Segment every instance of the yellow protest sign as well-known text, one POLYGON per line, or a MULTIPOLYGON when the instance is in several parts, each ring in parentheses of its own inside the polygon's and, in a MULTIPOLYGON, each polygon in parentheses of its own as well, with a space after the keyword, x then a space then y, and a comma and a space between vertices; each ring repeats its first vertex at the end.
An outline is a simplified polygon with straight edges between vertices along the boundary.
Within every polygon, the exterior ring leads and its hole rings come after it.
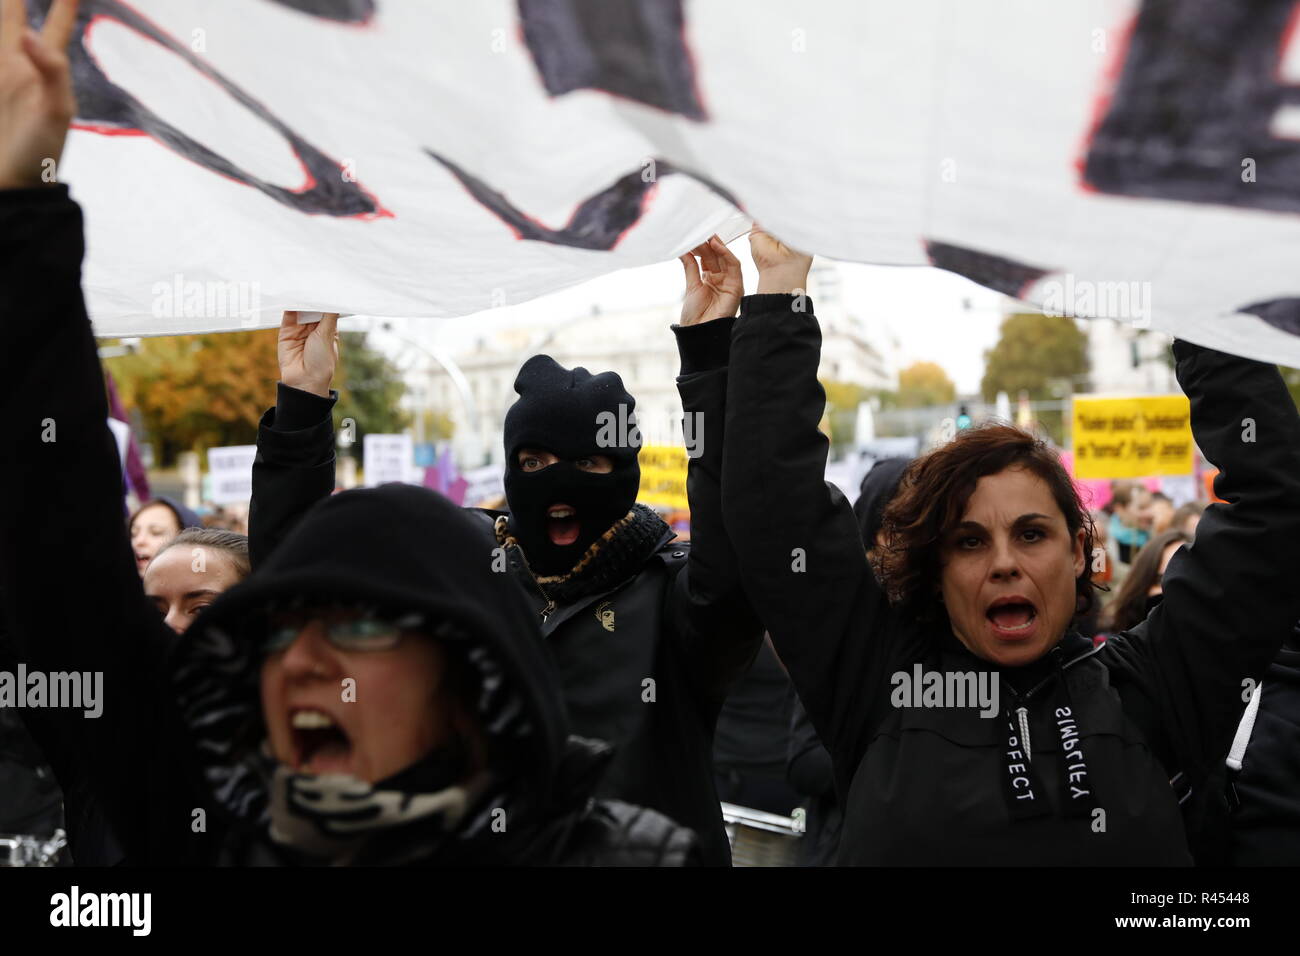
POLYGON ((637 500, 647 505, 678 510, 687 510, 686 482, 688 458, 685 448, 676 446, 642 446, 639 457, 641 479, 637 500))
POLYGON ((1073 436, 1075 477, 1082 479, 1105 479, 1190 474, 1193 470, 1193 439, 1191 430, 1189 401, 1184 394, 1119 398, 1098 398, 1076 395, 1073 400, 1073 436))

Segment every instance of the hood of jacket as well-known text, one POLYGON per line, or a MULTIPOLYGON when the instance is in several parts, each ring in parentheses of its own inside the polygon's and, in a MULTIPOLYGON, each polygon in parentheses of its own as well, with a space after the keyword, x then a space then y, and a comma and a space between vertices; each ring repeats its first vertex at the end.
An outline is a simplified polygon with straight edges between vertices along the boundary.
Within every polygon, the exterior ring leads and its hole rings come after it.
POLYGON ((882 524, 883 512, 896 491, 904 471, 911 463, 912 459, 898 457, 883 459, 875 463, 862 480, 859 496, 852 507, 859 524, 864 544, 869 550, 874 544, 874 539, 882 524))
POLYGON ((482 523, 435 492, 409 485, 393 484, 341 493, 316 505, 255 572, 212 604, 177 643, 173 673, 183 718, 197 747, 201 771, 222 808, 239 823, 267 823, 270 783, 260 696, 261 645, 269 609, 357 603, 382 615, 420 615, 420 628, 470 663, 479 676, 478 717, 488 742, 490 774, 508 790, 534 807, 549 802, 557 790, 572 789, 575 781, 590 779, 609 756, 607 747, 568 742, 568 728, 557 679, 545 651, 535 617, 509 573, 498 573, 493 535, 482 523))
POLYGON ((191 528, 203 528, 204 524, 199 515, 174 498, 164 495, 157 495, 138 510, 150 504, 159 503, 171 510, 176 517, 179 527, 182 531, 191 528))

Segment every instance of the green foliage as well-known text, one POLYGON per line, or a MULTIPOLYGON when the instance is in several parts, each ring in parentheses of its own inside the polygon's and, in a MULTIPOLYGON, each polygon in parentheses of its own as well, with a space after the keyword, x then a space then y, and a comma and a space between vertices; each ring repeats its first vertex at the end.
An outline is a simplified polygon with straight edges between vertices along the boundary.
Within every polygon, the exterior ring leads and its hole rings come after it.
POLYGON ((365 332, 340 332, 340 363, 333 386, 341 393, 335 409, 335 423, 345 418, 352 418, 356 424, 355 436, 358 448, 366 433, 389 434, 402 432, 411 424, 410 415, 398 407, 405 388, 399 372, 386 355, 368 346, 365 332))
MULTIPOLYGON (((1000 338, 996 345, 985 353, 986 368, 981 384, 981 391, 986 401, 995 401, 998 391, 1005 391, 1014 403, 1023 390, 1034 401, 1068 398, 1070 394, 1082 390, 1080 380, 1088 374, 1087 337, 1071 318, 1033 313, 1017 313, 1006 317, 1000 328, 1000 338)), ((1065 443, 1065 416, 1059 411, 1043 411, 1038 416, 1039 423, 1059 446, 1065 443)))
POLYGON ((1076 390, 1077 380, 1088 372, 1087 338, 1071 318, 1033 313, 1017 313, 1006 317, 1000 328, 1000 338, 996 345, 985 353, 986 368, 981 384, 981 391, 986 401, 993 402, 998 392, 1003 390, 1014 401, 1022 390, 1028 392, 1031 401, 1065 397, 1076 390), (1063 395, 1059 390, 1063 383, 1065 387, 1063 395))
POLYGON ((439 410, 425 407, 419 414, 422 421, 424 440, 437 443, 452 438, 455 431, 455 424, 448 413, 439 410))

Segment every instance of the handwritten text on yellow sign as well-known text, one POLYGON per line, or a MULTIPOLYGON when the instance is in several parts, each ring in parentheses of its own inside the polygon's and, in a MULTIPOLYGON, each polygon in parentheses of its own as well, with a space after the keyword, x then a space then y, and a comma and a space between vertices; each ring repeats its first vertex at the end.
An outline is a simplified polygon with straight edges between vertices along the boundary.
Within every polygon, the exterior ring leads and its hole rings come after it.
POLYGON ((1190 474, 1193 470, 1193 441, 1188 400, 1183 394, 1124 398, 1095 398, 1076 396, 1073 401, 1073 435, 1075 476, 1084 479, 1136 478, 1151 476, 1190 474))
POLYGON ((641 478, 637 500, 648 505, 680 510, 687 509, 686 483, 688 458, 685 448, 672 446, 642 446, 639 456, 641 478))

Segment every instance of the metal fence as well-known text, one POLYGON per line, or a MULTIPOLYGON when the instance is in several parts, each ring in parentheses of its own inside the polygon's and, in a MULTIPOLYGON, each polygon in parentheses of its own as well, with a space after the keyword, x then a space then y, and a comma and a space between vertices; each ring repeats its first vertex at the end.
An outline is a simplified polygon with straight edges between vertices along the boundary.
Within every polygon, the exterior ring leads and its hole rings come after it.
POLYGON ((721 806, 725 829, 731 846, 733 867, 780 867, 797 865, 798 848, 804 832, 802 810, 791 816, 778 815, 723 802, 721 806))
MULTIPOLYGON (((878 437, 916 437, 921 439, 923 445, 937 441, 946 429, 950 434, 963 406, 973 422, 977 423, 996 417, 996 407, 990 403, 970 401, 922 408, 906 408, 883 410, 874 413, 875 430, 878 437)), ((1043 412, 1069 413, 1070 399, 1036 401, 1029 403, 1031 412, 1036 416, 1043 412)), ((1014 418, 1016 408, 1014 404, 1011 411, 1014 418)))

